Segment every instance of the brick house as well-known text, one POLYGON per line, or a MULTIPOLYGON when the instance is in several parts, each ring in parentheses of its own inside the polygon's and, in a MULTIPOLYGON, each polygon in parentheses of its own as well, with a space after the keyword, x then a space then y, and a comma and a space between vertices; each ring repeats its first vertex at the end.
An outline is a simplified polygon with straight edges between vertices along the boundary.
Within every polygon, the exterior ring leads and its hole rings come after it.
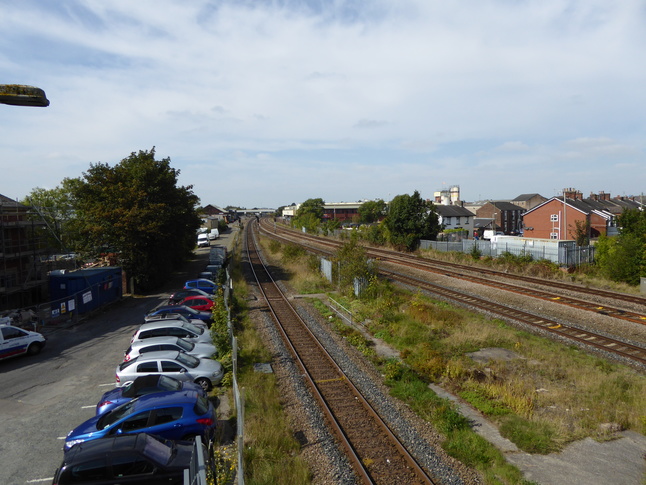
POLYGON ((530 194, 522 194, 515 198, 511 202, 527 211, 539 205, 548 200, 547 198, 540 195, 541 194, 534 193, 530 194))
POLYGON ((497 231, 501 231, 506 235, 515 235, 520 233, 522 228, 522 220, 524 209, 517 205, 507 201, 489 201, 481 206, 476 212, 476 216, 479 220, 483 229, 492 229, 497 231), (488 224, 482 225, 482 221, 488 219, 488 224))
POLYGON ((554 197, 526 212, 523 217, 524 231, 524 237, 566 240, 576 240, 577 225, 589 223, 589 238, 595 238, 607 234, 609 227, 614 225, 615 216, 601 204, 592 203, 597 201, 589 201, 583 199, 581 192, 571 189, 566 189, 563 196, 554 197))

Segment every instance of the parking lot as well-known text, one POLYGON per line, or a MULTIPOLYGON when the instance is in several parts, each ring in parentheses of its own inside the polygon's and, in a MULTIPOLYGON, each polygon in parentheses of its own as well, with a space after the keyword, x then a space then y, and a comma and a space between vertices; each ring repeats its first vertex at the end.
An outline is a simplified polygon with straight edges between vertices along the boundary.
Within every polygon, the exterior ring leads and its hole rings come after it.
MULTIPOLYGON (((96 403, 103 393, 114 386, 116 365, 123 360, 123 352, 128 346, 132 334, 143 321, 144 314, 166 301, 168 295, 186 280, 194 277, 205 264, 209 249, 203 248, 196 251, 196 257, 158 293, 126 298, 76 325, 42 330, 48 338, 47 345, 41 354, 33 357, 21 357, 0 362, 0 426, 3 438, 0 442, 0 484, 19 485, 31 483, 51 483, 55 469, 61 464, 64 439, 68 432, 82 422, 94 415, 96 403)), ((222 235, 215 243, 229 246, 236 230, 222 235)))

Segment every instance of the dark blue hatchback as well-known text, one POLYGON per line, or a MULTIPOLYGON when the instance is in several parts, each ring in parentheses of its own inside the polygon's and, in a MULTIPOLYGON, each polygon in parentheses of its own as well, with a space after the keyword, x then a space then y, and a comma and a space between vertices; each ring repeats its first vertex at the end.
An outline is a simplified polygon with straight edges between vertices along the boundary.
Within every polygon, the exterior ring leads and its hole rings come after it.
POLYGON ((67 435, 64 447, 65 452, 77 444, 96 439, 124 434, 148 433, 172 440, 187 440, 199 435, 207 441, 212 437, 216 426, 216 415, 213 405, 202 395, 195 391, 172 391, 145 395, 134 399, 108 412, 89 419, 74 429, 67 435))

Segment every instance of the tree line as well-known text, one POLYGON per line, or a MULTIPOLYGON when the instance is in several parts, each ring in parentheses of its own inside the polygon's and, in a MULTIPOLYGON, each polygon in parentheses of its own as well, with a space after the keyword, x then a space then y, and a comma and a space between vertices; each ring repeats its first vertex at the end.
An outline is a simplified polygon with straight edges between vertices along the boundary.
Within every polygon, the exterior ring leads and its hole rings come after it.
POLYGON ((65 252, 81 253, 85 259, 93 260, 109 253, 116 255, 118 263, 135 282, 136 288, 143 290, 155 289, 175 270, 181 267, 195 248, 195 235, 202 222, 198 214, 199 198, 192 192, 192 186, 178 186, 179 170, 172 168, 170 158, 156 160, 154 146, 151 150, 134 152, 113 167, 105 163, 95 163, 79 178, 65 178, 58 187, 51 189, 35 188, 21 203, 34 207, 46 224, 51 246, 65 252))

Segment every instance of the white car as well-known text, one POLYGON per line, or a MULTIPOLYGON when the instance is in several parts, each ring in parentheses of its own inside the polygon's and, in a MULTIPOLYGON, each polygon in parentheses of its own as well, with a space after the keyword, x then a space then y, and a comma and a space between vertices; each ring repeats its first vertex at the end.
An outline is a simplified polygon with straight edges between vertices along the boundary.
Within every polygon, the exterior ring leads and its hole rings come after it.
POLYGON ((200 359, 182 352, 162 351, 158 352, 151 352, 121 363, 116 369, 116 386, 120 387, 127 384, 142 375, 165 375, 181 381, 193 381, 207 391, 214 385, 219 384, 222 379, 224 372, 222 366, 218 361, 210 359, 200 359))
POLYGON ((153 337, 147 339, 133 342, 124 353, 124 362, 132 359, 140 355, 158 351, 177 351, 186 353, 194 356, 198 358, 214 358, 217 354, 217 348, 212 344, 200 342, 192 342, 184 338, 172 337, 153 337))
POLYGON ((36 332, 28 331, 18 327, 4 324, 0 326, 0 360, 24 354, 34 355, 39 353, 46 343, 46 338, 41 334, 36 332))
POLYGON ((159 321, 154 321, 142 324, 134 334, 131 339, 131 343, 155 337, 175 337, 184 338, 192 342, 212 343, 212 338, 210 332, 207 328, 201 327, 185 322, 170 320, 161 320, 159 321))

